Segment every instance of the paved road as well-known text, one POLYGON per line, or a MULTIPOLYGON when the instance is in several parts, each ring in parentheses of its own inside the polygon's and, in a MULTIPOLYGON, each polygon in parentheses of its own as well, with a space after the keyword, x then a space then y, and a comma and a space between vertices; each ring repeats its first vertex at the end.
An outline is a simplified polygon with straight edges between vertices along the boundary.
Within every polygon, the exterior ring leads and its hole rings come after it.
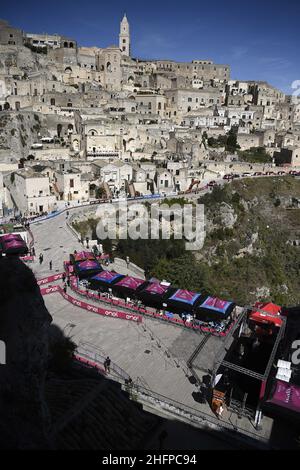
MULTIPOLYGON (((64 329, 69 324, 75 325, 69 333, 77 344, 81 341, 92 343, 102 351, 104 355, 110 355, 113 361, 123 369, 136 381, 139 376, 153 391, 213 416, 207 403, 199 403, 197 394, 198 390, 191 380, 186 368, 186 361, 198 344, 201 339, 195 332, 188 332, 177 327, 150 319, 144 319, 143 324, 138 325, 133 322, 103 317, 83 310, 68 303, 58 294, 53 294, 45 297, 46 306, 53 317, 54 323, 64 329)), ((61 272, 64 260, 75 250, 80 251, 83 247, 67 226, 65 214, 61 214, 53 218, 32 225, 36 254, 44 253, 44 261, 40 266, 38 260, 31 266, 37 278, 41 278, 50 274, 49 261, 52 260, 53 266, 52 273, 61 272)), ((254 433, 254 429, 250 421, 243 419, 237 422, 237 417, 230 413, 223 418, 254 433)), ((271 423, 267 423, 263 431, 267 436, 270 431, 271 423)))
MULTIPOLYGON (((32 224, 31 223, 31 228, 34 238, 34 243, 36 255, 36 260, 30 266, 38 279, 63 270, 63 262, 69 259, 69 254, 74 252, 74 250, 81 251, 85 248, 74 235, 67 225, 66 213, 62 213, 53 218, 32 224), (39 263, 39 256, 42 252, 44 259, 41 265, 39 263), (49 262, 52 261, 52 271, 50 271, 49 262)), ((135 276, 135 273, 126 267, 122 267, 122 273, 135 276)), ((114 269, 114 264, 109 265, 109 269, 114 269)), ((73 209, 74 213, 77 209, 73 209)))

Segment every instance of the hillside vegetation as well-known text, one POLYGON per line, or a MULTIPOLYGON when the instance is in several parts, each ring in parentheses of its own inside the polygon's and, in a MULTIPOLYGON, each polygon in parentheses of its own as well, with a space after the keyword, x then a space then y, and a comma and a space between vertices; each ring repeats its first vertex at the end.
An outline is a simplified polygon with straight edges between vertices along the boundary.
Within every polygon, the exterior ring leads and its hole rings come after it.
MULTIPOLYGON (((271 300, 282 305, 300 304, 300 180, 291 176, 250 179, 236 180, 222 188, 217 187, 197 201, 205 205, 206 225, 206 237, 204 247, 196 252, 185 251, 185 242, 181 240, 120 240, 115 242, 116 248, 113 253, 123 258, 129 256, 131 260, 146 270, 146 274, 170 281, 178 287, 205 292, 227 299, 231 299, 243 305, 259 300, 271 300)), ((76 224, 76 229, 85 234, 95 235, 96 220, 91 220, 76 224)), ((105 242, 106 250, 111 250, 112 242, 105 242)))

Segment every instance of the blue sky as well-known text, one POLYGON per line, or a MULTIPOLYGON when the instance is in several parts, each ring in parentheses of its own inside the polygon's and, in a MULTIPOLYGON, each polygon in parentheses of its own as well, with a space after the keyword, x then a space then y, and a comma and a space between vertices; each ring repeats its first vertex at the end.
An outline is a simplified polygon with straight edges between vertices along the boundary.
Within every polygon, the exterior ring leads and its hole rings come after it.
POLYGON ((183 61, 189 61, 193 59, 211 59, 217 63, 225 63, 231 66, 231 75, 233 79, 265 80, 278 87, 287 93, 292 93, 291 83, 295 80, 300 80, 300 0, 279 1, 275 0, 252 0, 248 2, 210 1, 189 1, 177 3, 176 0, 126 1, 115 0, 111 3, 98 0, 52 0, 48 2, 33 0, 17 0, 17 2, 3 2, 0 13, 2 18, 28 32, 39 32, 58 33, 73 37, 80 45, 104 47, 118 42, 119 23, 125 10, 130 23, 132 40, 132 56, 144 58, 162 58, 183 61))

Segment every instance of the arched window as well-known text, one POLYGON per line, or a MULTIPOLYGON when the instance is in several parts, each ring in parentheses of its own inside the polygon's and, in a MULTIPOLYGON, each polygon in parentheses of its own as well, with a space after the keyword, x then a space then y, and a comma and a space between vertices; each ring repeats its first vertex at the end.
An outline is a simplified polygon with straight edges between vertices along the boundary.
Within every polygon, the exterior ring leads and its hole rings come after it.
POLYGON ((64 42, 64 48, 68 48, 68 42, 64 42))
POLYGON ((112 71, 111 64, 110 62, 107 62, 106 66, 106 70, 109 72, 111 72, 112 71))
POLYGON ((55 99, 53 98, 51 98, 50 103, 51 106, 55 106, 55 99))
POLYGON ((7 101, 4 105, 4 110, 9 110, 10 109, 10 105, 7 101))
POLYGON ((71 48, 75 47, 74 46, 74 45, 71 41, 69 44, 70 49, 71 48))

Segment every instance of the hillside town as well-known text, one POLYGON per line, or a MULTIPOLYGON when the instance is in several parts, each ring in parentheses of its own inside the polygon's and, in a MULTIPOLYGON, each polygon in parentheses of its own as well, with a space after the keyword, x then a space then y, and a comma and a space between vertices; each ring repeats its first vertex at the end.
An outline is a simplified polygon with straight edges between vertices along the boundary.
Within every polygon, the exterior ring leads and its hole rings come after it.
POLYGON ((198 450, 300 449, 300 324, 299 317, 300 179, 300 99, 292 91, 290 96, 265 81, 232 79, 230 66, 199 57, 189 62, 133 57, 130 24, 125 13, 119 25, 118 45, 81 47, 76 38, 55 34, 25 32, 0 19, 0 449, 92 450, 108 452, 142 450, 149 452, 177 449, 198 450), (189 206, 191 222, 199 222, 199 240, 188 249, 189 231, 176 223, 189 206), (118 214, 115 236, 105 237, 100 229, 118 214), (137 222, 138 229, 151 227, 149 238, 132 236, 129 227, 137 222))
POLYGON ((229 64, 215 64, 212 60, 196 59, 189 63, 177 62, 170 60, 148 60, 131 57, 130 24, 125 14, 120 24, 119 43, 106 48, 94 47, 80 47, 74 38, 57 35, 28 33, 15 28, 2 20, 0 25, 0 214, 4 216, 13 212, 27 216, 48 213, 61 208, 66 202, 70 205, 101 199, 121 198, 161 194, 170 195, 197 189, 217 179, 273 173, 295 171, 300 168, 300 104, 295 97, 286 95, 267 82, 231 80, 229 64))

